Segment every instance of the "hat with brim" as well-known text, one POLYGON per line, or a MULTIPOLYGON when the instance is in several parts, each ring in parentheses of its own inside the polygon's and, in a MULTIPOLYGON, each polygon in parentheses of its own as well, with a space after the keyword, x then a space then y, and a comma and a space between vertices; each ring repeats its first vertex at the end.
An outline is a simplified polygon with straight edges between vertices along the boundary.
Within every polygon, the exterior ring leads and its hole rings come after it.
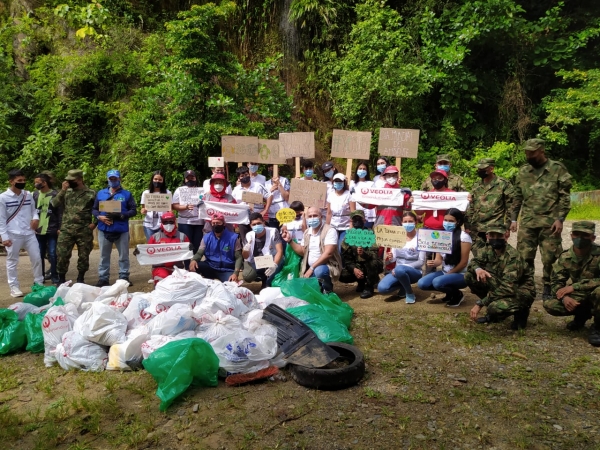
POLYGON ((215 181, 220 180, 218 181, 223 181, 225 185, 228 185, 229 183, 225 176, 222 174, 219 173, 215 174, 211 177, 210 182, 211 186, 215 181))
POLYGON ((196 175, 195 171, 191 170, 188 170, 184 172, 184 178, 190 177, 191 176, 196 177, 196 175))
POLYGON ((78 169, 73 169, 75 170, 69 170, 67 175, 64 179, 67 181, 74 181, 80 178, 83 178, 83 171, 78 169))
POLYGON ((442 161, 444 161, 451 162, 451 158, 450 155, 446 154, 441 154, 443 155, 437 155, 436 159, 436 163, 442 161))
POLYGON ((530 139, 525 142, 523 149, 525 151, 534 151, 545 148, 545 141, 542 139, 530 139))
POLYGON ((361 210, 355 210, 350 213, 350 218, 352 218, 356 216, 362 217, 364 219, 365 217, 364 212, 361 210))
POLYGON ((491 166, 495 166, 495 159, 491 158, 482 158, 484 159, 480 159, 476 165, 477 170, 478 169, 486 169, 486 168, 491 166))
POLYGON ((590 221, 577 221, 579 222, 574 222, 572 228, 572 232, 580 232, 595 235, 595 223, 590 221))
POLYGON ((332 162, 326 162, 322 164, 321 169, 324 171, 326 171, 334 167, 332 162))
POLYGON ((121 178, 121 175, 119 171, 114 169, 108 171, 106 177, 107 175, 107 179, 114 177, 117 178, 121 178))
POLYGON ((344 174, 338 173, 333 176, 333 180, 345 181, 346 179, 346 178, 344 174))
POLYGON ((498 225, 494 225, 486 228, 486 233, 496 233, 503 234, 503 236, 506 232, 506 228, 502 226, 498 225))
POLYGON ((441 169, 434 170, 436 171, 431 172, 429 176, 431 177, 434 175, 438 174, 444 176, 444 178, 448 179, 448 175, 447 172, 441 169))
POLYGON ((162 223, 163 222, 166 220, 175 220, 176 218, 175 214, 169 211, 162 214, 161 218, 160 218, 162 223))
POLYGON ((385 175, 391 173, 399 173, 399 169, 395 166, 389 166, 384 170, 383 175, 385 175))

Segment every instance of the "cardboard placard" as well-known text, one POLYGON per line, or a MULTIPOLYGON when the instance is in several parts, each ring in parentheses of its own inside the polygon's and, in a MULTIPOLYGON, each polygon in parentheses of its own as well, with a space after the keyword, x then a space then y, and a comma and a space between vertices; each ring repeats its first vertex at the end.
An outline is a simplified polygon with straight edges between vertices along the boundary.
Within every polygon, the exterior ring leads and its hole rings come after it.
POLYGON ((370 149, 372 133, 370 132, 364 132, 340 130, 333 129, 331 156, 334 157, 338 157, 350 159, 361 159, 368 160, 370 155, 370 149))
POLYGON ((148 211, 159 212, 166 212, 171 211, 172 207, 172 198, 171 194, 153 193, 145 193, 144 196, 143 203, 145 207, 148 211))
POLYGON ((310 159, 315 157, 315 149, 314 132, 296 132, 292 133, 279 133, 279 149, 281 157, 290 158, 301 157, 310 159))
POLYGON ((451 208, 455 208, 465 212, 469 204, 468 198, 469 194, 468 192, 445 192, 423 191, 412 191, 413 201, 412 208, 417 211, 434 210, 447 210, 451 208))
POLYGON ((452 232, 448 231, 442 231, 426 229, 419 229, 417 235, 417 250, 422 251, 433 252, 445 254, 450 254, 452 251, 452 232))
POLYGON ((376 237, 376 241, 378 246, 394 248, 403 248, 406 243, 406 230, 401 226, 381 225, 377 225, 374 229, 376 237))
POLYGON ((99 204, 99 212, 114 213, 121 213, 122 211, 122 203, 121 201, 113 200, 108 200, 104 201, 100 201, 99 204))
POLYGON ((300 201, 304 204, 305 209, 311 206, 322 208, 326 207, 327 195, 327 183, 322 182, 293 178, 291 182, 289 201, 290 204, 295 201, 300 201))
POLYGON ((384 188, 380 188, 372 186, 361 186, 360 188, 356 188, 353 196, 355 201, 363 204, 376 205, 397 206, 402 207, 404 204, 404 197, 405 193, 400 189, 384 188))
POLYGON ((225 160, 223 156, 219 157, 209 157, 208 160, 208 166, 212 168, 223 167, 224 167, 225 160))
POLYGON ((372 230, 364 229, 351 228, 346 231, 344 241, 349 245, 355 247, 360 247, 367 248, 375 245, 376 241, 376 237, 372 230))
POLYGON ((276 218, 279 222, 280 223, 288 223, 294 221, 296 218, 296 211, 290 208, 281 208, 276 214, 276 218))
POLYGON ((380 131, 378 147, 378 151, 380 155, 397 157, 398 158, 417 158, 420 130, 416 129, 405 129, 381 128, 380 131))
POLYGON ((272 255, 267 255, 263 256, 255 256, 254 259, 256 269, 266 269, 274 266, 274 260, 272 255))
POLYGON ((286 164, 286 157, 280 154, 279 140, 265 140, 259 139, 259 159, 256 161, 265 164, 286 164))
POLYGON ((262 194, 248 191, 243 191, 242 194, 242 201, 249 204, 262 204, 264 203, 264 199, 262 194))
POLYGON ((228 162, 236 162, 240 163, 247 162, 254 162, 258 160, 258 137, 250 136, 222 136, 222 157, 228 162))
POLYGON ((180 187, 179 190, 179 204, 184 205, 190 204, 197 205, 201 199, 201 198, 204 193, 204 189, 196 187, 191 188, 189 187, 180 187))

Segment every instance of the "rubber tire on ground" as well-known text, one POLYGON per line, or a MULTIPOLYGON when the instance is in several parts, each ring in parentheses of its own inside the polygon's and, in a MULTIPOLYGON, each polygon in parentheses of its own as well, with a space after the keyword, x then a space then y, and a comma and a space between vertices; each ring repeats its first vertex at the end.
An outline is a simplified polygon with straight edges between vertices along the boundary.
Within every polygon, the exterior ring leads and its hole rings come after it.
POLYGON ((289 368, 292 379, 302 386, 315 389, 324 390, 333 390, 344 389, 356 385, 363 377, 365 373, 365 364, 362 352, 357 347, 343 343, 336 342, 332 342, 327 344, 340 354, 340 358, 344 358, 351 363, 348 365, 337 369, 315 368, 309 368, 297 365, 290 364, 289 368))

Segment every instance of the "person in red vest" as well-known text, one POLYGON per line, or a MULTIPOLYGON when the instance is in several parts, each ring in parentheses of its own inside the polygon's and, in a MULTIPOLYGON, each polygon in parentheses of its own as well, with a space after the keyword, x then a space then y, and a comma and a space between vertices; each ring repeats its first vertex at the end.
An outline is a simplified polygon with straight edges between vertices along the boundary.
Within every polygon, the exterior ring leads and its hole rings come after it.
MULTIPOLYGON (((183 233, 178 230, 175 215, 171 212, 167 212, 162 215, 161 220, 160 230, 152 235, 148 240, 148 244, 164 244, 173 243, 190 242, 189 238, 183 233)), ((175 267, 183 268, 184 264, 182 260, 175 262, 170 262, 152 266, 152 275, 155 285, 161 280, 171 275, 175 267)))

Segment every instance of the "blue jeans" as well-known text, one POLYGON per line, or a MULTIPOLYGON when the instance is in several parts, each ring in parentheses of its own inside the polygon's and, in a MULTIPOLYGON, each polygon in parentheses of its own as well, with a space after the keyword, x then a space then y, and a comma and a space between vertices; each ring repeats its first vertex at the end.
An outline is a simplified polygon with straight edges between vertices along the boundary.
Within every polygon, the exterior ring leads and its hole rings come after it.
POLYGON ((129 232, 121 233, 119 237, 115 242, 111 242, 106 239, 103 231, 98 230, 98 240, 100 252, 100 262, 98 271, 99 279, 108 282, 110 278, 110 260, 113 244, 116 246, 119 256, 119 279, 129 279, 130 272, 129 249, 129 232))
POLYGON ((234 270, 228 271, 219 271, 213 268, 205 261, 200 261, 197 263, 198 267, 196 271, 198 273, 204 277, 210 279, 216 279, 222 282, 228 281, 230 277, 234 274, 234 270))
POLYGON ((315 268, 311 277, 316 277, 319 281, 325 291, 332 292, 333 290, 333 285, 330 274, 328 265, 323 264, 318 266, 315 268))
POLYGON ((48 233, 43 235, 37 234, 36 235, 40 250, 42 271, 45 275, 45 262, 46 250, 48 253, 48 257, 50 264, 51 279, 53 283, 58 283, 59 280, 57 272, 57 255, 56 250, 58 238, 58 233, 48 233))
MULTIPOLYGON (((197 225, 183 224, 179 223, 178 226, 178 230, 189 238, 190 242, 192 245, 194 255, 198 251, 203 235, 203 231, 204 225, 197 225)), ((190 260, 184 260, 184 266, 186 270, 190 270, 189 269, 190 260)))
POLYGON ((148 242, 148 241, 152 235, 161 230, 159 229, 161 228, 154 230, 147 227, 143 227, 145 236, 146 238, 146 242, 148 242))
MULTIPOLYGON (((341 248, 342 242, 345 237, 346 233, 347 230, 337 230, 338 236, 338 252, 341 256, 341 248)), ((342 267, 344 266, 344 262, 342 259, 342 267)))
POLYGON ((413 294, 411 284, 415 283, 421 279, 422 275, 422 271, 407 265, 397 265, 394 270, 385 276, 379 283, 377 289, 380 294, 385 294, 390 293, 402 286, 407 294, 413 294))
POLYGON ((465 279, 464 273, 459 273, 445 274, 441 271, 437 271, 426 275, 418 281, 418 285, 419 289, 426 291, 434 290, 455 296, 459 290, 467 287, 465 279))

